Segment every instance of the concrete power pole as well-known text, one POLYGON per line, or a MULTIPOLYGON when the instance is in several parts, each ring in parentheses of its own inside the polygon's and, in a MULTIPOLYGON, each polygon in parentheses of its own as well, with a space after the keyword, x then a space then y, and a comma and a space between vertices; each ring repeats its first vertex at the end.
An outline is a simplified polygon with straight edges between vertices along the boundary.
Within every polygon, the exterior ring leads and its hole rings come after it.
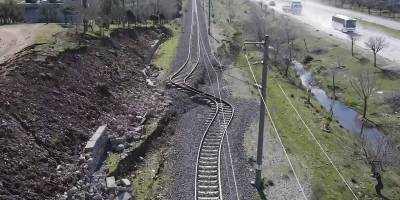
POLYGON ((268 66, 269 41, 269 37, 270 36, 266 35, 264 41, 264 54, 263 59, 262 80, 262 85, 261 90, 262 98, 260 98, 260 112, 259 131, 258 140, 257 151, 256 172, 255 186, 258 188, 261 188, 261 172, 263 153, 264 128, 265 114, 265 109, 264 100, 266 101, 267 84, 268 66))
POLYGON ((264 48, 263 62, 262 77, 261 89, 260 106, 259 132, 258 138, 257 151, 257 155, 256 164, 255 168, 256 174, 254 185, 259 189, 261 189, 261 172, 262 164, 263 152, 264 130, 265 114, 265 110, 264 99, 266 102, 267 85, 268 65, 269 43, 269 36, 267 35, 266 34, 263 42, 245 42, 245 44, 262 44, 264 48))
POLYGON ((211 29, 210 31, 211 27, 211 0, 209 0, 208 5, 208 9, 209 7, 208 12, 208 34, 211 35, 211 29))

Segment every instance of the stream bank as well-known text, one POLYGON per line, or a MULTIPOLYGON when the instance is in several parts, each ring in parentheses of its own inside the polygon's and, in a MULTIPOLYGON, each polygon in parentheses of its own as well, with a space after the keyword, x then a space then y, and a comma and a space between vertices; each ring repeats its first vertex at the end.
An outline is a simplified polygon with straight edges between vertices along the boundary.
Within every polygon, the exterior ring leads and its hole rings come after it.
MULTIPOLYGON (((320 104, 329 112, 332 110, 333 115, 346 130, 355 136, 359 136, 361 129, 362 125, 362 121, 359 113, 345 104, 339 100, 334 100, 328 96, 325 91, 314 84, 312 84, 316 82, 312 76, 312 73, 307 70, 304 65, 296 61, 293 64, 293 68, 296 72, 300 79, 302 84, 307 90, 310 89, 312 94, 318 102, 320 104)), ((387 139, 384 133, 375 127, 364 127, 363 133, 365 136, 371 150, 379 149, 379 145, 381 145, 382 141, 387 139)), ((397 149, 393 148, 391 149, 395 151, 392 153, 400 153, 397 149)), ((391 144, 392 148, 399 144, 391 144)))

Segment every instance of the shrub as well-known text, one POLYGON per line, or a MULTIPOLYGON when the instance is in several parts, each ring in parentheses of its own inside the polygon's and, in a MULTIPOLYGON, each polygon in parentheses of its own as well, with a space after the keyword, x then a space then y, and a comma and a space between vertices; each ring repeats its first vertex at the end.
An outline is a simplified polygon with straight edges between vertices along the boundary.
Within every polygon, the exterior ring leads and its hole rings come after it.
POLYGON ((307 65, 308 64, 315 59, 311 56, 309 55, 305 56, 305 58, 303 60, 303 64, 307 65))
POLYGON ((17 4, 12 0, 7 0, 4 2, 0 2, 0 24, 8 24, 15 23, 22 20, 22 14, 17 6, 17 4))

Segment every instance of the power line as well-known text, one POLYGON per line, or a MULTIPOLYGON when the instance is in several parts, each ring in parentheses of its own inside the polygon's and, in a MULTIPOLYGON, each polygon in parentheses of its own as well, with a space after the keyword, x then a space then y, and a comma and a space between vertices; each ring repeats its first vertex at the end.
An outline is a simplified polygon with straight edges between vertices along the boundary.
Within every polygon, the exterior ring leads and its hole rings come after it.
MULTIPOLYGON (((284 152, 287 159, 292 170, 296 180, 299 186, 304 198, 307 200, 309 198, 307 198, 303 188, 295 171, 291 161, 286 150, 285 146, 284 146, 279 133, 277 129, 274 121, 271 115, 268 107, 265 100, 262 95, 261 92, 260 88, 259 87, 257 88, 260 95, 263 103, 266 109, 268 115, 271 121, 271 123, 273 127, 284 152)), ((248 55, 245 55, 250 71, 253 77, 255 83, 258 85, 258 83, 251 67, 251 65, 247 56, 248 55)))
POLYGON ((339 176, 351 192, 355 199, 358 200, 358 198, 348 183, 344 178, 340 171, 339 171, 337 167, 329 156, 323 148, 322 146, 311 130, 305 122, 297 110, 292 103, 279 83, 277 83, 282 92, 287 100, 291 106, 295 111, 298 116, 308 131, 320 148, 328 160, 337 172, 339 176))

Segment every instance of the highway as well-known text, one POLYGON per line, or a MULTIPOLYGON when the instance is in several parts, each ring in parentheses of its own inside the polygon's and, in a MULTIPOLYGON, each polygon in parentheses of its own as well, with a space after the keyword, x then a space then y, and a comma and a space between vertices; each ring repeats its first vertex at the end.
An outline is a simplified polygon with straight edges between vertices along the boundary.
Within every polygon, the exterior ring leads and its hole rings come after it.
MULTIPOLYGON (((301 15, 294 15, 287 13, 282 10, 282 6, 286 4, 287 1, 276 1, 276 6, 269 6, 275 10, 275 11, 300 21, 328 34, 330 34, 339 39, 350 42, 349 35, 334 29, 331 24, 331 17, 336 14, 341 14, 366 21, 395 29, 400 30, 400 22, 376 16, 371 16, 367 14, 355 11, 343 9, 321 4, 313 1, 303 1, 303 10, 301 15)), ((381 56, 396 63, 396 65, 400 64, 400 38, 396 38, 385 33, 368 27, 363 27, 358 24, 356 34, 358 34, 359 38, 355 44, 360 47, 366 48, 365 43, 369 37, 384 37, 388 45, 383 51, 379 53, 381 56)), ((267 5, 269 1, 263 0, 267 5)), ((397 69, 400 69, 399 65, 397 69)))

